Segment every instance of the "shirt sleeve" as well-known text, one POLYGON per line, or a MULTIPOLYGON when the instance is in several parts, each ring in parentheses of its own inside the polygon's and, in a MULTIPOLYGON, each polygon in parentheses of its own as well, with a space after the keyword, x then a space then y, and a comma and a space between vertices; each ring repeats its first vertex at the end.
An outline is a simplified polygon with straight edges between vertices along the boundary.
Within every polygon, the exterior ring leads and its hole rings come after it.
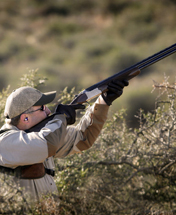
POLYGON ((89 126, 85 126, 84 123, 84 121, 79 123, 78 127, 78 130, 82 130, 81 131, 83 135, 83 139, 79 141, 76 145, 77 148, 81 151, 83 151, 89 149, 93 144, 96 140, 100 133, 107 118, 109 106, 105 105, 95 104, 94 111, 90 116, 91 118, 91 122, 89 126))
POLYGON ((88 108, 88 109, 85 114, 82 118, 79 123, 76 127, 70 126, 67 127, 67 132, 65 138, 63 147, 58 150, 55 156, 56 157, 62 158, 68 155, 74 154, 76 153, 80 153, 81 151, 89 149, 93 144, 99 135, 107 118, 107 117, 109 106, 95 103, 92 107, 88 108), (72 146, 70 147, 69 147, 69 151, 67 146, 72 146))

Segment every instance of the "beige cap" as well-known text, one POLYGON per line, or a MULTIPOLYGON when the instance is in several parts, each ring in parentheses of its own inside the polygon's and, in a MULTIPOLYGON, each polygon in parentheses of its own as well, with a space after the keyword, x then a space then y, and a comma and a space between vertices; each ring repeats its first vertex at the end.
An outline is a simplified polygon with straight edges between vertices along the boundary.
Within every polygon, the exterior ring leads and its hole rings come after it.
POLYGON ((53 101, 56 95, 56 91, 54 91, 46 93, 42 93, 38 90, 34 88, 26 86, 27 87, 21 87, 15 90, 11 93, 7 99, 5 109, 4 114, 6 118, 13 118, 21 114, 31 107, 34 106, 38 106, 47 104, 53 101))

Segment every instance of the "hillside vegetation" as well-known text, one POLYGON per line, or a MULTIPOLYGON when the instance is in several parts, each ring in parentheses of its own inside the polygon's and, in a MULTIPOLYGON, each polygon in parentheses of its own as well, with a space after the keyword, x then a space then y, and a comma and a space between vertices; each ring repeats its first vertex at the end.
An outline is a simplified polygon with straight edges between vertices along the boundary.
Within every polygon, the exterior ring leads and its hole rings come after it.
MULTIPOLYGON (((123 0, 92 0, 88 1, 80 0, 57 0, 59 1, 51 0, 6 0, 0 1, 0 38, 1 42, 0 57, 0 89, 11 85, 11 90, 19 86, 19 79, 31 69, 38 69, 40 74, 48 79, 47 86, 41 89, 45 91, 50 90, 56 90, 59 92, 67 86, 70 89, 75 86, 77 92, 107 77, 116 73, 165 48, 175 43, 176 33, 175 20, 176 1, 170 0, 153 1, 137 0, 133 1, 123 0)), ((146 110, 152 110, 154 107, 154 95, 151 93, 153 81, 162 82, 165 74, 175 81, 175 63, 176 55, 173 55, 142 71, 142 74, 130 82, 130 87, 126 88, 124 94, 115 104, 112 109, 127 108, 129 116, 133 116, 138 109, 142 107, 146 110)), ((134 121, 131 117, 129 120, 134 121)))
MULTIPOLYGON (((174 215, 176 212, 176 198, 175 194, 176 188, 176 161, 175 157, 176 141, 176 121, 175 98, 175 85, 172 85, 166 80, 163 84, 156 87, 156 89, 161 88, 156 104, 156 108, 154 112, 145 114, 141 108, 138 115, 139 125, 139 129, 129 129, 126 123, 125 116, 127 112, 123 109, 115 112, 111 118, 106 123, 101 134, 94 145, 88 150, 80 154, 76 154, 62 159, 55 159, 56 167, 56 174, 54 178, 59 192, 59 196, 51 195, 44 196, 40 201, 32 205, 27 196, 16 186, 12 177, 2 173, 0 175, 0 214, 33 214, 38 215, 42 214, 57 215, 93 215, 97 214, 106 215, 126 214, 137 215, 146 215, 153 214, 174 215)), ((31 86, 39 86, 40 78, 38 84, 33 78, 36 73, 31 73, 31 76, 24 76, 21 86, 27 83, 31 86)), ((62 103, 69 103, 73 96, 73 91, 69 94, 65 89, 61 97, 62 103)), ((4 104, 8 92, 4 91, 0 94, 2 104, 4 104)), ((2 105, 0 110, 2 112, 2 105)))
MULTIPOLYGON (((176 161, 175 156, 176 144, 175 74, 176 54, 174 54, 142 71, 140 75, 130 81, 130 85, 124 90, 124 94, 112 105, 109 117, 101 134, 92 148, 80 154, 56 160, 56 174, 55 179, 59 194, 59 199, 55 196, 46 196, 40 203, 31 206, 27 198, 16 186, 11 178, 4 174, 0 173, 0 214, 27 214, 93 215, 97 214, 106 215, 127 214, 132 215, 167 214, 172 215, 176 214, 176 161)), ((85 88, 136 63, 149 56, 175 43, 176 33, 176 0, 162 0, 158 1, 148 0, 53 0, 0 0, 0 38, 1 42, 0 57, 0 124, 4 123, 3 111, 6 99, 9 93, 15 88, 26 85, 33 86, 43 91, 58 90, 57 100, 67 105, 76 93, 85 88)), ((52 103, 51 108, 56 104, 52 103)))

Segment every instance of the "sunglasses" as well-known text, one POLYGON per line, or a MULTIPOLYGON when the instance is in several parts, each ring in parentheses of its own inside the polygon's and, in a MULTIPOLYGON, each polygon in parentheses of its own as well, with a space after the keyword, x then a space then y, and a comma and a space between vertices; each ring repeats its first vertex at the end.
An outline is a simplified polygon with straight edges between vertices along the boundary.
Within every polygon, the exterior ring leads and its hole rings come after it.
POLYGON ((45 111, 46 108, 45 105, 42 105, 40 108, 33 111, 32 111, 26 113, 32 113, 40 110, 41 111, 45 111))

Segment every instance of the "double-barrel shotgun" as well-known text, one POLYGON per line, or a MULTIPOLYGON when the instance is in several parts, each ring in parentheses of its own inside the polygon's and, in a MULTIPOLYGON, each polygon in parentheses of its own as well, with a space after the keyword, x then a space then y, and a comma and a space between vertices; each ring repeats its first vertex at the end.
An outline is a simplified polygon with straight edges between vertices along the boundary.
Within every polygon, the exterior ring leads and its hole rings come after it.
POLYGON ((115 79, 122 80, 129 80, 136 76, 140 74, 141 70, 146 68, 155 63, 163 59, 176 52, 176 43, 172 45, 153 55, 137 63, 132 66, 121 71, 91 86, 79 93, 70 104, 81 104, 86 102, 96 97, 106 91, 107 91, 108 83, 115 79))
MULTIPOLYGON (((108 90, 108 83, 115 79, 122 80, 129 80, 136 76, 140 74, 141 70, 146 68, 155 63, 163 59, 176 52, 176 43, 169 47, 141 61, 126 69, 95 84, 89 87, 78 94, 70 104, 71 105, 82 104, 96 97, 104 92, 108 90)), ((26 132, 39 131, 43 127, 44 127, 47 122, 51 120, 57 113, 53 114, 42 121, 28 130, 26 130, 26 132)))

